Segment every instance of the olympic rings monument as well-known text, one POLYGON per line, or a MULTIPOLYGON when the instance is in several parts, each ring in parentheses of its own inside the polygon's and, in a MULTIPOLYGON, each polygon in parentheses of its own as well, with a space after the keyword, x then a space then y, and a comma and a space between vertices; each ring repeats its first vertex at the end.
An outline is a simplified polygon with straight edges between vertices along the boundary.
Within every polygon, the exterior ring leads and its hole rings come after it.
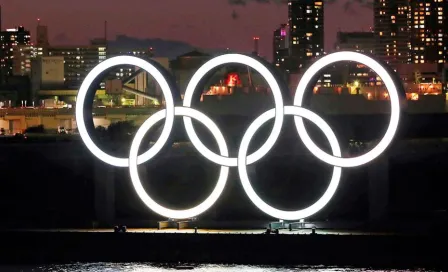
POLYGON ((211 59, 198 69, 191 79, 186 89, 182 106, 177 106, 173 97, 174 82, 166 76, 170 73, 153 60, 146 61, 137 57, 125 56, 113 57, 102 62, 89 73, 80 88, 76 101, 76 118, 80 135, 87 148, 100 160, 115 167, 128 167, 132 184, 139 198, 149 209, 165 218, 174 219, 186 219, 193 218, 203 213, 213 206, 225 189, 230 167, 237 167, 240 180, 245 193, 256 207, 273 218, 288 221, 304 219, 318 212, 329 202, 336 192, 341 178, 342 168, 359 166, 369 163, 381 155, 388 147, 396 134, 400 117, 400 99, 396 82, 390 69, 367 55, 355 52, 344 51, 326 55, 314 62, 303 75, 296 90, 292 105, 285 105, 282 95, 283 84, 274 75, 267 62, 254 57, 242 54, 224 54, 211 59), (358 157, 343 158, 339 143, 332 129, 321 117, 309 110, 302 107, 306 89, 320 70, 327 66, 339 61, 354 61, 368 66, 380 76, 388 90, 391 104, 390 122, 384 136, 372 150, 358 157), (132 142, 128 158, 115 157, 106 153, 95 144, 88 133, 84 111, 86 106, 90 107, 89 89, 106 70, 118 65, 130 65, 137 66, 149 73, 158 82, 164 95, 166 107, 149 117, 138 130, 132 142), (298 135, 308 150, 319 159, 333 167, 333 172, 329 186, 321 197, 312 205, 304 209, 293 211, 280 210, 269 205, 258 196, 251 185, 248 174, 247 166, 255 163, 266 155, 275 144, 281 132, 285 115, 293 116, 298 135), (220 129, 208 116, 191 107, 197 87, 208 73, 225 64, 240 64, 248 66, 257 71, 267 82, 273 95, 275 107, 265 112, 255 119, 245 132, 240 144, 237 157, 230 157, 226 141, 220 129), (168 141, 173 127, 175 116, 182 116, 187 134, 192 144, 202 156, 220 166, 219 177, 211 194, 199 205, 182 210, 169 209, 154 201, 142 185, 138 172, 138 165, 149 161, 157 155, 168 141), (303 117, 316 125, 324 133, 330 144, 332 154, 328 154, 318 147, 310 137, 305 127, 303 117), (250 142, 261 126, 271 119, 275 119, 273 128, 264 144, 252 154, 247 154, 250 142), (214 153, 205 146, 194 130, 192 119, 201 122, 216 139, 220 154, 214 153), (154 125, 163 120, 165 121, 160 137, 151 148, 142 154, 137 153, 145 135, 154 125))

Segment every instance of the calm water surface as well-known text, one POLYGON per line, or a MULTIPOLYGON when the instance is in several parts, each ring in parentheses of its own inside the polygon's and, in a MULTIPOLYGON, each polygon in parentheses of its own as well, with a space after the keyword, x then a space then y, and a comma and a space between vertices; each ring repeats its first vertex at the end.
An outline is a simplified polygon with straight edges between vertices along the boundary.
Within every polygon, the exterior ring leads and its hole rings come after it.
POLYGON ((219 272, 241 271, 250 272, 292 272, 294 271, 301 272, 375 272, 431 272, 435 270, 418 269, 404 270, 386 270, 362 269, 358 268, 354 269, 350 268, 344 268, 317 266, 309 267, 309 266, 279 267, 248 266, 236 265, 190 265, 195 268, 191 270, 181 270, 177 269, 173 266, 166 265, 144 264, 134 264, 92 263, 94 264, 74 264, 66 265, 34 266, 25 266, 21 267, 17 266, 0 266, 0 271, 11 272, 86 272, 148 272, 181 271, 219 272))

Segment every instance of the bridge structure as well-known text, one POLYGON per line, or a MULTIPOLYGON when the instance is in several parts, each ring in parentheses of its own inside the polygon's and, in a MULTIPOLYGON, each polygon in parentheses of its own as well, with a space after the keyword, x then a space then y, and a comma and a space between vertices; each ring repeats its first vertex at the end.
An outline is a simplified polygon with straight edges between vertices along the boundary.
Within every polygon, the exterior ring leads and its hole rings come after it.
MULTIPOLYGON (((69 130, 72 129, 76 129, 75 109, 62 108, 62 109, 28 108, 9 108, 5 109, 0 109, 0 127, 12 134, 24 132, 28 128, 42 125, 47 131, 56 131, 60 127, 64 127, 69 130)), ((100 126, 107 127, 112 123, 120 121, 131 121, 136 123, 137 125, 143 123, 146 118, 161 109, 158 107, 134 107, 132 108, 94 108, 92 115, 95 126, 100 126)))

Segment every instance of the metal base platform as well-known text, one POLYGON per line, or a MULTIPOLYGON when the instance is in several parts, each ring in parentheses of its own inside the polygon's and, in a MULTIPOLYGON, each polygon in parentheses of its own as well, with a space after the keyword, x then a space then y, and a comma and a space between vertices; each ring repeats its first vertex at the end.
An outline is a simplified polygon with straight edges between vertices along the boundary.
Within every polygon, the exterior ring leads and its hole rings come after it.
POLYGON ((169 219, 167 220, 158 222, 158 230, 160 230, 170 228, 175 228, 178 230, 183 229, 194 228, 194 221, 195 223, 196 219, 185 219, 181 220, 169 219))
POLYGON ((289 231, 307 229, 314 229, 317 227, 311 222, 306 222, 303 220, 298 221, 300 222, 287 222, 280 220, 282 221, 273 222, 269 223, 269 225, 268 229, 272 231, 273 230, 279 230, 288 229, 289 231))

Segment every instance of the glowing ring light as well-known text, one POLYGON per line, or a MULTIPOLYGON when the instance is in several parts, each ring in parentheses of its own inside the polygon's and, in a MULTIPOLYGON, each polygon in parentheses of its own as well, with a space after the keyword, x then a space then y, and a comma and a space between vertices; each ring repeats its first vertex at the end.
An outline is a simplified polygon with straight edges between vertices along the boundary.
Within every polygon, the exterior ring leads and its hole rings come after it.
POLYGON ((294 117, 297 130, 302 140, 311 153, 321 160, 331 165, 343 167, 353 167, 365 164, 373 160, 381 154, 390 144, 397 131, 400 114, 400 103, 397 88, 392 78, 383 66, 373 59, 363 54, 352 52, 337 52, 323 57, 318 60, 305 72, 298 85, 294 100, 294 106, 302 106, 303 98, 307 87, 314 76, 326 66, 339 61, 356 61, 369 67, 381 77, 389 93, 391 104, 391 117, 389 125, 385 134, 379 143, 373 149, 366 153, 357 157, 347 158, 332 156, 322 150, 312 141, 307 132, 302 118, 296 116, 294 117))
MULTIPOLYGON (((199 68, 193 76, 188 84, 185 92, 183 106, 186 107, 191 107, 194 92, 202 78, 211 70, 221 65, 228 63, 236 63, 246 65, 254 69, 261 74, 271 88, 275 104, 275 112, 276 112, 274 124, 272 131, 265 143, 256 151, 248 157, 249 165, 257 161, 266 155, 273 146, 280 134, 284 118, 283 107, 283 100, 281 90, 276 79, 268 69, 259 61, 249 56, 238 54, 226 54, 212 59, 199 68)), ((192 143, 201 154, 210 160, 220 165, 225 165, 231 167, 235 167, 238 165, 237 158, 226 158, 218 155, 208 149, 202 142, 197 135, 192 124, 191 118, 184 117, 184 121, 187 134, 192 143)))
MULTIPOLYGON (((247 168, 246 165, 250 164, 246 162, 248 148, 251 140, 260 127, 269 120, 275 117, 275 111, 272 109, 261 115, 249 126, 242 139, 238 155, 238 170, 241 182, 246 193, 250 199, 260 210, 273 217, 286 220, 290 220, 303 219, 317 212, 325 206, 330 200, 336 191, 341 177, 341 168, 334 166, 333 174, 328 188, 322 197, 315 203, 309 207, 298 211, 285 211, 274 208, 262 200, 256 193, 250 183, 247 172, 247 168)), ((341 156, 340 146, 334 133, 327 123, 320 117, 314 113, 306 109, 293 106, 285 106, 285 115, 289 115, 300 116, 311 121, 321 129, 329 141, 332 151, 335 156, 341 156)))
POLYGON ((274 77, 264 65, 255 59, 241 54, 228 54, 217 57, 204 64, 194 75, 187 87, 183 107, 175 107, 169 84, 160 71, 153 65, 141 59, 127 56, 111 58, 99 64, 88 74, 79 91, 76 104, 76 115, 79 131, 84 142, 90 151, 97 157, 108 164, 121 167, 129 166, 131 180, 137 194, 148 208, 161 215, 169 218, 182 219, 194 217, 204 212, 215 203, 223 191, 228 177, 229 167, 238 167, 241 182, 246 193, 253 203, 264 212, 278 219, 296 220, 308 217, 316 213, 328 203, 336 191, 341 177, 341 167, 352 167, 364 164, 376 158, 387 148, 396 132, 399 120, 400 108, 397 88, 388 72, 377 62, 369 57, 359 53, 351 52, 338 52, 324 57, 315 62, 304 74, 298 86, 294 101, 294 106, 284 106, 279 85, 274 77), (353 158, 341 158, 341 152, 338 142, 334 133, 325 121, 314 113, 301 107, 304 94, 307 86, 315 75, 324 67, 335 62, 344 60, 360 62, 370 67, 381 77, 389 91, 392 112, 390 123, 385 135, 376 147, 366 154, 353 158), (166 101, 166 109, 160 111, 149 117, 139 129, 131 145, 129 159, 113 157, 100 150, 93 142, 87 132, 84 120, 83 109, 88 89, 97 76, 114 65, 128 64, 141 67, 153 76, 161 87, 166 101), (300 137, 308 149, 318 158, 334 167, 333 174, 330 184, 323 196, 315 203, 309 207, 298 211, 282 211, 268 205, 255 193, 248 178, 246 166, 256 162, 269 152, 275 143, 279 136, 285 114, 294 116, 296 127, 300 137), (238 63, 250 66, 259 72, 265 79, 271 87, 275 103, 275 108, 267 111, 258 117, 249 127, 243 137, 237 158, 230 158, 225 140, 222 133, 213 121, 201 112, 190 108, 192 102, 194 91, 200 81, 211 69, 226 63, 238 63), (175 116, 184 116, 184 121, 189 138, 197 150, 207 159, 221 166, 220 174, 216 186, 210 196, 203 202, 197 206, 186 210, 172 210, 161 206, 149 197, 143 188, 137 171, 138 165, 154 157, 166 143, 173 126, 175 116), (305 130, 303 118, 308 119, 314 123, 323 131, 330 143, 333 155, 329 155, 316 146, 305 130), (275 118, 273 129, 267 141, 255 152, 247 157, 248 145, 256 132, 266 121, 275 118), (195 119, 204 124, 211 132, 216 139, 219 147, 220 155, 209 150, 201 141, 194 130, 191 118, 195 119), (139 157, 138 151, 145 134, 154 124, 166 118, 162 133, 155 145, 139 157))
POLYGON ((153 157, 162 149, 164 144, 167 142, 174 123, 174 103, 170 87, 166 79, 156 67, 150 63, 140 58, 129 56, 120 56, 108 59, 97 65, 86 77, 79 90, 76 102, 76 112, 75 112, 77 124, 80 136, 89 150, 98 158, 108 164, 119 167, 127 167, 129 166, 127 158, 118 158, 110 155, 102 151, 92 140, 85 125, 83 109, 88 90, 96 78, 104 71, 114 66, 121 65, 132 65, 137 66, 144 70, 154 77, 161 87, 166 103, 166 123, 157 142, 147 151, 138 157, 138 164, 144 163, 153 157))
MULTIPOLYGON (((129 167, 132 183, 137 193, 140 198, 148 208, 161 215, 169 218, 178 219, 192 218, 204 212, 212 206, 218 199, 225 187, 229 172, 229 168, 225 166, 221 166, 221 168, 217 184, 211 194, 205 201, 193 208, 185 210, 174 210, 163 207, 154 201, 146 192, 141 183, 138 172, 137 163, 138 150, 145 135, 154 124, 162 120, 166 116, 165 109, 156 113, 146 120, 137 132, 131 146, 129 158, 129 167)), ((218 127, 213 122, 209 117, 198 111, 190 108, 180 107, 175 107, 175 116, 187 116, 196 119, 205 125, 210 131, 217 141, 220 152, 222 156, 228 156, 228 151, 226 143, 222 134, 218 127)))

